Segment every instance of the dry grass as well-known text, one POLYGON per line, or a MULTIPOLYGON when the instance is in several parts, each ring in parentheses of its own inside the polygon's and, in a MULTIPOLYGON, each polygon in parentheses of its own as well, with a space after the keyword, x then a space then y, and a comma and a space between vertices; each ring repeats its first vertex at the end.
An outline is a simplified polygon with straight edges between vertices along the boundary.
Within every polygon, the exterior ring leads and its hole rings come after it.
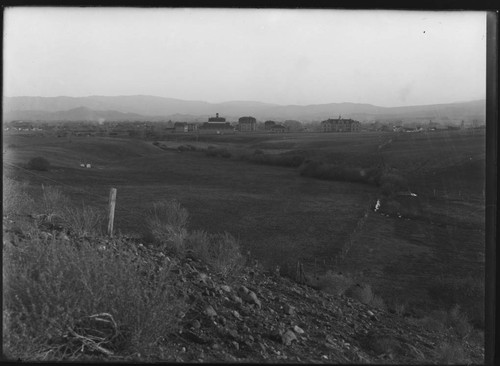
MULTIPOLYGON (((138 259, 135 253, 120 245, 116 251, 98 249, 88 242, 73 243, 54 238, 46 240, 35 239, 4 247, 4 352, 7 357, 28 360, 49 360, 64 357, 79 357, 80 353, 67 344, 68 334, 75 331, 78 322, 83 318, 102 313, 110 314, 125 337, 121 344, 128 351, 141 350, 176 328, 175 312, 182 307, 171 290, 169 268, 152 266, 149 262, 138 259)), ((115 349, 110 352, 122 350, 115 349)))
POLYGON ((82 207, 74 206, 68 206, 63 208, 63 221, 66 227, 77 236, 90 236, 101 235, 103 232, 105 220, 105 214, 104 210, 82 204, 82 207))
POLYGON ((230 233, 216 234, 210 235, 203 231, 195 231, 186 238, 186 249, 191 251, 196 258, 208 264, 217 272, 226 277, 231 277, 237 274, 244 265, 245 259, 241 254, 239 242, 230 233))
POLYGON ((34 201, 29 195, 26 191, 27 183, 17 181, 13 179, 4 176, 3 183, 3 215, 16 214, 23 215, 31 213, 34 205, 34 201))
POLYGON ((147 213, 146 226, 148 230, 146 234, 147 238, 163 249, 178 254, 183 254, 185 249, 185 245, 184 241, 188 234, 186 228, 189 216, 187 210, 181 206, 177 200, 170 201, 162 201, 154 203, 147 213))

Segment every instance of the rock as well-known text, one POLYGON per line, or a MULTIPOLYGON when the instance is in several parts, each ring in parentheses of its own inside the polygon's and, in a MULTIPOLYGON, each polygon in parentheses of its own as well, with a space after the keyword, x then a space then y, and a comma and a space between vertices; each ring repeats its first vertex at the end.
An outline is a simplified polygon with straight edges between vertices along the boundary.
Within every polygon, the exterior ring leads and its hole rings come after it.
POLYGON ((242 299, 246 302, 257 305, 260 309, 261 307, 261 303, 256 294, 252 291, 248 291, 247 293, 242 293, 242 299))
POLYGON ((235 349, 239 350, 239 346, 238 342, 234 341, 231 342, 231 343, 235 348, 235 349))
POLYGON ((233 339, 237 339, 239 338, 239 334, 236 329, 232 329, 228 331, 228 333, 233 339))
POLYGON ((295 308, 292 306, 288 304, 285 304, 284 306, 284 310, 285 314, 290 315, 296 314, 295 313, 295 308))
POLYGON ((233 296, 231 298, 234 302, 240 305, 244 304, 243 303, 242 299, 238 296, 233 294, 233 296))
POLYGON ((232 290, 230 286, 226 285, 221 285, 220 288, 225 292, 230 293, 231 291, 232 290))
POLYGON ((193 327, 195 329, 199 329, 201 327, 201 323, 197 320, 195 320, 191 323, 191 327, 193 327))
POLYGON ((290 330, 289 330, 283 334, 282 337, 282 342, 287 346, 291 345, 292 342, 298 340, 294 332, 290 330))
POLYGON ((243 298, 243 295, 247 294, 251 291, 249 289, 244 286, 240 286, 237 291, 239 296, 243 298))
POLYGON ((207 305, 204 311, 206 315, 210 317, 214 317, 217 316, 217 312, 215 310, 211 305, 207 305))
POLYGON ((298 334, 303 334, 305 333, 304 330, 296 325, 293 327, 293 331, 298 334))
POLYGON ((242 318, 240 314, 239 315, 238 311, 234 310, 232 313, 234 317, 235 317, 239 320, 242 320, 242 318))

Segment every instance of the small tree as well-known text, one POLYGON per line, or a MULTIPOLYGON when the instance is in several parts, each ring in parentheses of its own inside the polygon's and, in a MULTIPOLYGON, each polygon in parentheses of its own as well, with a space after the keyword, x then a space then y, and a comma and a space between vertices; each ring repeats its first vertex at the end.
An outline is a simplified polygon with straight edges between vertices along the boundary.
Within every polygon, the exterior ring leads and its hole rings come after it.
POLYGON ((28 163, 27 167, 32 170, 47 171, 50 169, 50 162, 46 159, 42 157, 36 157, 31 159, 28 163))

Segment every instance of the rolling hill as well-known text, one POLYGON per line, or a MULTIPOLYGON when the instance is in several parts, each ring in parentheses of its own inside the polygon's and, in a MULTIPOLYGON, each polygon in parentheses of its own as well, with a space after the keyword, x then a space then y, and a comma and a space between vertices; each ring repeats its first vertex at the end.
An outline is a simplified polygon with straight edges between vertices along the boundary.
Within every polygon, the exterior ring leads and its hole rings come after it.
POLYGON ((200 101, 192 101, 152 96, 137 95, 131 96, 45 97, 5 97, 3 101, 3 121, 20 120, 97 120, 101 119, 121 121, 130 120, 163 120, 167 119, 191 121, 206 121, 206 118, 218 113, 233 122, 242 116, 251 115, 262 121, 269 119, 280 121, 295 119, 307 122, 342 116, 366 122, 378 120, 414 120, 437 119, 445 121, 470 120, 476 119, 480 121, 485 121, 485 100, 444 104, 397 107, 382 107, 369 104, 351 103, 335 103, 308 105, 281 105, 249 101, 232 101, 221 103, 211 103, 200 101))

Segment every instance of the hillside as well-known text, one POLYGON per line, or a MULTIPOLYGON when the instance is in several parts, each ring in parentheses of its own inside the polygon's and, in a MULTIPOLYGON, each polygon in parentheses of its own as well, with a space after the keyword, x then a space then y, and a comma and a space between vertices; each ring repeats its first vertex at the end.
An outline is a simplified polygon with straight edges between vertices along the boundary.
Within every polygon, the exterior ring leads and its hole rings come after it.
POLYGON ((485 101, 481 100, 468 102, 405 107, 381 107, 368 104, 352 103, 335 103, 312 105, 279 105, 266 103, 245 101, 235 101, 220 103, 210 103, 199 101, 187 101, 170 98, 137 95, 139 96, 118 96, 114 97, 102 96, 76 97, 5 97, 3 103, 4 112, 3 117, 4 121, 16 120, 80 120, 86 118, 90 120, 98 120, 102 118, 109 120, 142 120, 175 119, 181 117, 186 120, 205 120, 216 113, 235 121, 242 116, 251 115, 261 120, 272 119, 279 121, 290 119, 297 119, 304 122, 321 120, 341 115, 345 117, 355 118, 363 122, 384 119, 418 119, 427 120, 431 119, 450 120, 466 120, 477 119, 484 122, 485 116, 485 101))
MULTIPOLYGON (((35 238, 21 231, 20 221, 27 219, 12 215, 3 219, 4 243, 4 255, 10 256, 12 252, 27 246, 34 241, 46 246, 59 242, 82 248, 91 243, 97 256, 120 258, 126 253, 133 253, 137 264, 151 269, 167 266, 169 290, 176 298, 176 313, 169 316, 170 330, 145 349, 138 349, 127 325, 115 320, 121 317, 111 309, 103 308, 105 313, 97 314, 83 313, 80 319, 73 319, 74 327, 47 338, 44 360, 84 360, 149 362, 153 361, 186 362, 289 362, 312 363, 378 363, 391 364, 465 361, 472 363, 483 363, 484 351, 466 340, 450 329, 428 328, 427 323, 367 306, 352 297, 332 295, 292 281, 275 273, 265 271, 257 264, 250 264, 235 276, 229 277, 221 275, 193 255, 181 257, 164 252, 129 237, 111 239, 103 237, 77 237, 50 226, 39 226, 35 238), (92 334, 101 334, 99 346, 92 341, 92 334), (103 327, 96 319, 106 324, 113 320, 113 329, 103 327)), ((7 272, 7 287, 11 273, 7 272)), ((18 355, 6 353, 7 358, 18 355)))

